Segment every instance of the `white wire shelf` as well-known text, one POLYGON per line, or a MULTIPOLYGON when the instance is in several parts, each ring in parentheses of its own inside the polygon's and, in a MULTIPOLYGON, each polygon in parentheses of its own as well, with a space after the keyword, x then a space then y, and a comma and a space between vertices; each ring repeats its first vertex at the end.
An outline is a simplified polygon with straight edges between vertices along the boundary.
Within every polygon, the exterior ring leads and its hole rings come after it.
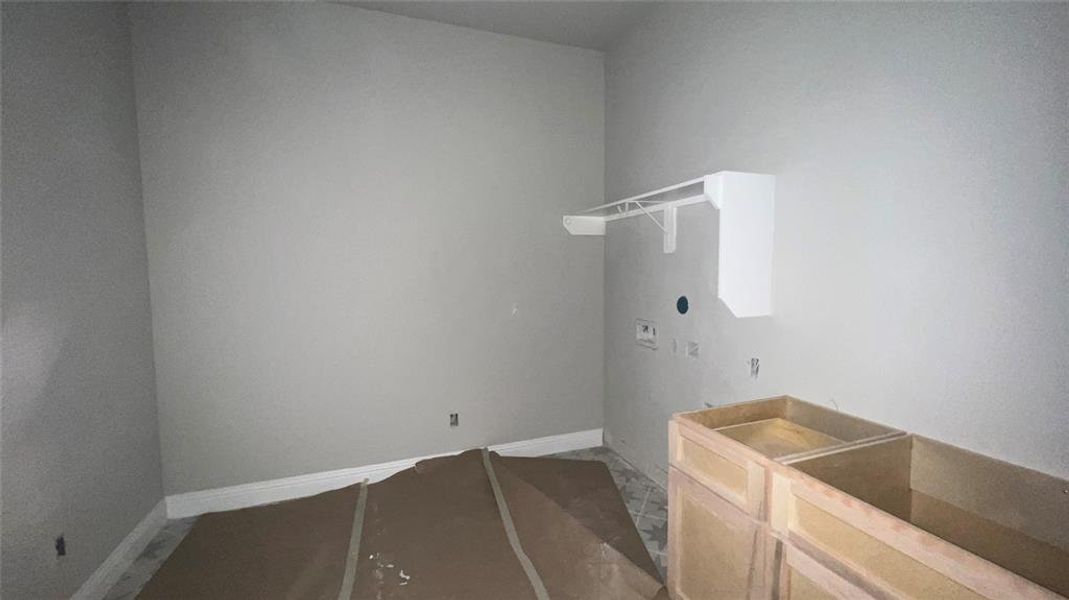
POLYGON ((678 211, 680 207, 707 202, 720 211, 718 295, 736 316, 763 316, 771 313, 771 276, 774 221, 774 176, 730 171, 722 171, 581 211, 563 217, 563 226, 573 235, 605 235, 608 222, 638 216, 647 217, 663 232, 663 253, 672 254, 676 251, 678 211))

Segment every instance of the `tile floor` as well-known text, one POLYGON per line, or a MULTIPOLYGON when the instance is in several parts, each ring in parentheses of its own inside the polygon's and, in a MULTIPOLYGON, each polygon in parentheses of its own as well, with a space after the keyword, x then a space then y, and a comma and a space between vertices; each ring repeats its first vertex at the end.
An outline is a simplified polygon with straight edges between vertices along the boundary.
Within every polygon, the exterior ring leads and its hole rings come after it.
MULTIPOLYGON (((666 566, 667 524, 667 496, 664 489, 633 467, 609 448, 600 447, 553 455, 558 458, 601 461, 608 466, 645 544, 663 576, 666 566)), ((106 600, 132 600, 186 535, 197 518, 170 520, 107 595, 106 600)))

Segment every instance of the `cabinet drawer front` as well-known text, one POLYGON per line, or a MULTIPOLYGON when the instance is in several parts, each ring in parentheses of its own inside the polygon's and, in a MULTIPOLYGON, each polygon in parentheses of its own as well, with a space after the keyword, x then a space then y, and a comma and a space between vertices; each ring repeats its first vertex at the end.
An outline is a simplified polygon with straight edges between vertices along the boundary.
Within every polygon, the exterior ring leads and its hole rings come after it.
POLYGON ((780 579, 780 592, 779 597, 783 600, 875 600, 875 597, 843 578, 800 550, 788 544, 784 548, 780 579))
POLYGON ((784 587, 781 597, 785 600, 839 600, 843 598, 831 592, 793 567, 788 567, 785 572, 784 587))
POLYGON ((806 499, 790 494, 785 521, 791 538, 796 536, 811 544, 879 588, 892 591, 896 597, 920 600, 936 598, 948 600, 984 600, 986 597, 962 585, 949 577, 855 526, 844 519, 825 510, 806 499))
POLYGON ((743 600, 766 597, 765 590, 766 546, 769 536, 763 527, 739 509, 673 468, 669 476, 670 505, 669 510, 669 586, 674 598, 681 600, 743 600))
POLYGON ((734 442, 726 438, 721 440, 711 435, 698 435, 674 423, 670 428, 671 449, 670 464, 685 473, 750 515, 759 517, 763 503, 765 470, 763 466, 733 450, 731 446, 734 442))

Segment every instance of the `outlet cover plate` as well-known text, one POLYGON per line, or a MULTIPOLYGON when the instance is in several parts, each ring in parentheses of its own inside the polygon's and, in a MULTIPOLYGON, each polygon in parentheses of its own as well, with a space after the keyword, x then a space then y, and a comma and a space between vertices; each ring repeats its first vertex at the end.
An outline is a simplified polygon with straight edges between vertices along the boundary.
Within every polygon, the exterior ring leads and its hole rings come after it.
POLYGON ((652 349, 657 349, 657 324, 651 321, 640 319, 635 319, 635 341, 637 345, 652 349))

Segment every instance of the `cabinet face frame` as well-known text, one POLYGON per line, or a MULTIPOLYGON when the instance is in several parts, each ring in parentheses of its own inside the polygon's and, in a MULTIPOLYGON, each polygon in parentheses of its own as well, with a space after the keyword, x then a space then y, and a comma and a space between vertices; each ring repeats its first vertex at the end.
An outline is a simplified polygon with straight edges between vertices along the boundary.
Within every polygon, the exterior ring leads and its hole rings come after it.
MULTIPOLYGON (((909 598, 917 597, 897 588, 887 577, 891 574, 901 579, 930 580, 934 584, 956 588, 955 597, 1000 600, 1065 600, 1062 596, 897 517, 787 465, 775 465, 772 470, 770 484, 770 526, 775 535, 789 544, 813 548, 850 571, 873 588, 887 590, 890 597, 909 598), (889 572, 886 562, 877 565, 890 574, 884 575, 861 563, 829 541, 833 535, 822 541, 819 526, 807 528, 805 515, 820 515, 825 524, 832 523, 853 535, 865 536, 886 547, 888 557, 897 558, 902 555, 909 558, 900 563, 921 565, 889 572)), ((871 443, 906 443, 908 437, 871 443)))
POLYGON ((782 396, 674 415, 669 424, 669 464, 685 473, 759 521, 768 521, 769 485, 772 464, 786 464, 807 458, 874 441, 905 436, 904 432, 836 412, 786 396, 782 396), (727 429, 767 419, 771 415, 785 415, 793 410, 804 412, 813 420, 826 413, 829 419, 835 419, 835 429, 848 429, 855 427, 869 436, 834 445, 772 458, 739 441, 717 431, 715 427, 703 424, 699 419, 705 415, 732 414, 723 427, 727 429))
POLYGON ((684 520, 683 502, 689 502, 728 527, 743 532, 751 538, 739 550, 749 557, 748 579, 738 587, 747 589, 735 599, 752 600, 767 600, 772 597, 772 551, 776 542, 770 535, 766 524, 756 521, 734 505, 677 469, 669 468, 669 510, 668 553, 669 560, 667 574, 668 588, 674 600, 702 600, 701 597, 688 596, 684 591, 687 586, 683 579, 682 566, 684 559, 684 546, 697 535, 700 541, 723 544, 727 539, 703 534, 710 533, 690 527, 684 520))
POLYGON ((766 502, 765 485, 767 467, 769 459, 733 440, 685 421, 672 421, 669 425, 670 466, 675 467, 748 514, 758 519, 763 519, 766 502), (691 453, 705 453, 703 464, 691 458, 691 453))

